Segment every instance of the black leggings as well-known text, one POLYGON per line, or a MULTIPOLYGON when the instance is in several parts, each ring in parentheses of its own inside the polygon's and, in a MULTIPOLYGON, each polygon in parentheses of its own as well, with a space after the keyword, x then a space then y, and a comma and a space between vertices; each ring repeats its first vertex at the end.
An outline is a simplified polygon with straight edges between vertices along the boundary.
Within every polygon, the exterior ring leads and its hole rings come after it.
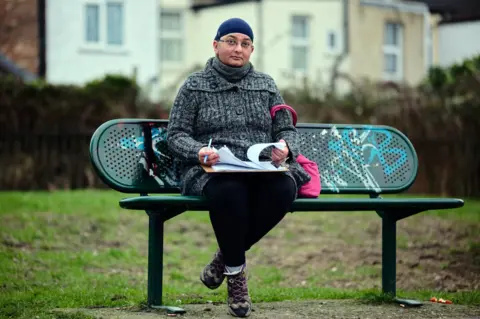
POLYGON ((245 261, 245 252, 263 237, 276 225, 281 221, 290 208, 296 193, 295 183, 290 177, 282 173, 237 173, 218 175, 212 178, 206 185, 204 189, 204 194, 207 198, 210 211, 210 218, 219 247, 222 252, 225 264, 232 267, 243 265, 245 261))

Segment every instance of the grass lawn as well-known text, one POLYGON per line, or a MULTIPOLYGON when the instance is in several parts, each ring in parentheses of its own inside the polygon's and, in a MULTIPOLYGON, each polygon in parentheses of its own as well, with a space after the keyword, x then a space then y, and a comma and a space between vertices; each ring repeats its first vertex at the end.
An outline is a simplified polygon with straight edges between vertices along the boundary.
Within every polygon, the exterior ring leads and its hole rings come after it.
MULTIPOLYGON (((118 205, 118 200, 128 196, 114 191, 83 191, 33 192, 0 192, 0 318, 58 318, 48 311, 55 308, 86 307, 113 307, 138 306, 146 302, 148 217, 144 212, 122 210, 118 205)), ((247 254, 249 266, 249 287, 254 302, 267 301, 354 298, 378 301, 381 282, 381 221, 375 213, 364 212, 318 213, 290 213, 285 220, 247 254)), ((447 298, 459 304, 480 305, 480 201, 466 199, 465 208, 449 211, 426 212, 398 222, 398 249, 397 284, 399 296, 427 300, 432 296, 447 298)), ((201 269, 209 261, 216 247, 207 212, 187 212, 166 223, 164 285, 165 303, 175 305, 188 303, 225 302, 226 287, 212 291, 203 286, 198 278, 201 269)))

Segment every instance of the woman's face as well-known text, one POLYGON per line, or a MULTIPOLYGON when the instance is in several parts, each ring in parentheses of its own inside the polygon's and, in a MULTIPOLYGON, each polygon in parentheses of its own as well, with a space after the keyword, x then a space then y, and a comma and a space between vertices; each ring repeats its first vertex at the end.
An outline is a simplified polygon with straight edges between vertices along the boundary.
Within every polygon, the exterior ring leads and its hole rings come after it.
POLYGON ((234 67, 240 67, 248 63, 251 55, 254 49, 253 44, 250 38, 244 34, 238 33, 233 33, 224 36, 219 40, 213 42, 214 51, 219 60, 225 64, 234 67))

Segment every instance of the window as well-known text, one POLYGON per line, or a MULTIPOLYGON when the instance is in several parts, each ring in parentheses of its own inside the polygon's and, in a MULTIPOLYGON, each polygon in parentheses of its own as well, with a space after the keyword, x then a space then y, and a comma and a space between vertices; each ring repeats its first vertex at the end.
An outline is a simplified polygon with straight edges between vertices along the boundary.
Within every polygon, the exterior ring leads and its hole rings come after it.
POLYGON ((396 54, 386 53, 384 55, 384 70, 385 72, 390 74, 394 74, 398 72, 398 68, 397 64, 398 64, 397 56, 396 54))
POLYGON ((292 50, 293 62, 292 60, 293 69, 305 72, 307 68, 308 52, 308 48, 305 46, 293 46, 292 50))
POLYGON ((336 35, 334 31, 329 31, 327 37, 327 46, 330 51, 336 51, 337 47, 336 39, 336 35))
POLYGON ((107 43, 111 45, 123 45, 123 3, 108 2, 107 5, 107 43))
POLYGON ((401 80, 403 77, 403 29, 402 25, 397 23, 387 22, 384 28, 384 43, 383 47, 384 65, 383 70, 384 76, 386 80, 401 80))
POLYGON ((384 40, 384 44, 387 45, 399 46, 400 42, 401 25, 397 23, 391 23, 387 22, 385 26, 384 40))
POLYGON ((88 0, 84 7, 85 19, 85 24, 84 29, 85 35, 84 37, 87 44, 98 47, 102 45, 111 46, 120 46, 124 44, 124 6, 122 0, 109 1, 99 0, 88 0))
POLYGON ((308 37, 308 17, 304 16, 293 16, 292 21, 292 34, 293 38, 300 39, 307 39, 308 37))
POLYGON ((160 41, 161 51, 160 49, 161 59, 164 62, 181 62, 183 59, 184 47, 183 22, 183 18, 181 12, 175 11, 166 11, 162 10, 160 20, 160 33, 161 37, 160 41))
POLYGON ((291 31, 292 45, 292 68, 297 71, 306 72, 308 64, 308 55, 309 29, 308 16, 293 16, 291 21, 292 25, 291 31))
POLYGON ((96 43, 100 41, 99 30, 99 5, 95 4, 87 4, 85 7, 85 38, 86 42, 92 43, 96 43))

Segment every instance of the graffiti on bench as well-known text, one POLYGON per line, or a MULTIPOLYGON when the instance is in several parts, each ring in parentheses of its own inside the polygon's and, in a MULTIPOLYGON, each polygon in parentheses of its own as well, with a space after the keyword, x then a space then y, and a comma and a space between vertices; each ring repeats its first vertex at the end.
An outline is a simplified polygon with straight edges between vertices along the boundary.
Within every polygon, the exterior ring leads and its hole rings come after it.
POLYGON ((378 180, 379 176, 384 175, 384 179, 391 182, 399 177, 395 175, 406 173, 404 169, 407 164, 407 152, 401 146, 390 130, 374 128, 370 126, 364 126, 360 128, 344 127, 338 129, 334 126, 331 128, 307 137, 314 148, 322 150, 313 156, 319 165, 322 184, 322 188, 326 188, 334 192, 339 192, 341 188, 347 188, 353 184, 361 184, 365 188, 377 192, 381 192, 381 184, 378 180), (373 168, 377 168, 377 174, 372 173, 373 168), (382 170, 382 174, 378 174, 378 169, 382 170))
MULTIPOLYGON (((338 128, 334 126, 330 128, 321 130, 299 129, 303 139, 301 147, 302 153, 318 163, 321 176, 322 189, 337 192, 345 188, 363 188, 379 193, 383 187, 401 184, 407 179, 410 172, 411 165, 405 143, 393 132, 386 129, 369 126, 338 128)), ((121 138, 118 145, 123 149, 137 151, 138 162, 149 176, 155 179, 160 186, 179 187, 178 165, 169 151, 166 140, 167 134, 166 127, 152 127, 152 148, 154 155, 154 163, 147 163, 145 153, 143 136, 130 136, 121 138)))
POLYGON ((167 138, 167 130, 163 127, 152 127, 151 131, 152 139, 152 149, 154 156, 154 160, 152 163, 148 162, 144 146, 144 136, 138 136, 122 137, 119 142, 119 146, 123 149, 136 150, 138 158, 138 164, 142 166, 145 172, 151 177, 161 186, 178 187, 177 165, 169 151, 166 138, 167 138))

